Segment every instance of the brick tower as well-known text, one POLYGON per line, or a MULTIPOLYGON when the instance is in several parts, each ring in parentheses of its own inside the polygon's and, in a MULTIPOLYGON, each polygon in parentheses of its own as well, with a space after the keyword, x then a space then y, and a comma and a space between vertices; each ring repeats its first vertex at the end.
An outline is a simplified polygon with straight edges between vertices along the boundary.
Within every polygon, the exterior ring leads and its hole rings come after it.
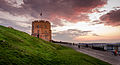
POLYGON ((43 39, 47 41, 51 41, 51 26, 49 21, 41 20, 35 20, 37 21, 33 21, 32 24, 32 36, 37 37, 43 39))

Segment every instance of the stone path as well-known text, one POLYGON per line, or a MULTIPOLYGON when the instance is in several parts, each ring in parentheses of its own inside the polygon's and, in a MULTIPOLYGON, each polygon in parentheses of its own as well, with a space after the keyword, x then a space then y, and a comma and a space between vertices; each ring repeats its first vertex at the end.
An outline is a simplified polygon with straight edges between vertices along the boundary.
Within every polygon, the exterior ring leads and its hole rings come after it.
POLYGON ((120 65, 120 56, 116 56, 112 55, 112 53, 107 51, 103 51, 95 50, 90 48, 86 48, 84 47, 78 48, 78 46, 65 44, 61 44, 61 45, 73 48, 74 49, 79 52, 81 52, 88 55, 99 59, 109 63, 113 65, 120 65))

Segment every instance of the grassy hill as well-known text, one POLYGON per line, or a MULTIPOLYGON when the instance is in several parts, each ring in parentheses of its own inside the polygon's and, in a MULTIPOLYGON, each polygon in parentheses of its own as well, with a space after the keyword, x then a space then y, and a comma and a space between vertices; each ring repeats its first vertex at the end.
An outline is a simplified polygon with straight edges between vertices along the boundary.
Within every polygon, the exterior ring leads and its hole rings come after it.
POLYGON ((45 41, 44 40, 33 37, 28 34, 24 32, 23 32, 13 29, 2 26, 0 26, 0 65, 110 65, 107 63, 102 61, 95 58, 89 56, 82 53, 80 53, 70 48, 59 45, 58 45, 45 41))

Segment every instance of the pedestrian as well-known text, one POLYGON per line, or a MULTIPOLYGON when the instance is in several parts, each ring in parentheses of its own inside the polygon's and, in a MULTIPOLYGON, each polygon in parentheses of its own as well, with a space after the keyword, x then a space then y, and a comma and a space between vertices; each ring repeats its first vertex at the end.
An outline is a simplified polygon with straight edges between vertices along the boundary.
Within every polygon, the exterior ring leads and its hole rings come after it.
POLYGON ((78 45, 78 48, 80 48, 80 45, 78 45))
POLYGON ((115 51, 116 57, 118 53, 118 52, 116 49, 115 51))
POLYGON ((73 44, 74 46, 74 43, 73 44))
POLYGON ((117 50, 114 51, 114 56, 117 56, 117 50))

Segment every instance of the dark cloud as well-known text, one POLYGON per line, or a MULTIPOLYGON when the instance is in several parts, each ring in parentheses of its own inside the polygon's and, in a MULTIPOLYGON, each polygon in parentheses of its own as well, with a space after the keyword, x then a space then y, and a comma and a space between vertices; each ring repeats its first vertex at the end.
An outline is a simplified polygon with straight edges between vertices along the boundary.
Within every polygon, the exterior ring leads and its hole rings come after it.
POLYGON ((107 0, 23 0, 24 4, 23 5, 22 3, 20 8, 10 6, 10 4, 6 2, 4 1, 6 0, 0 0, 0 11, 1 9, 15 15, 29 15, 35 18, 40 18, 39 15, 42 10, 43 15, 43 19, 44 18, 51 21, 52 22, 57 25, 63 26, 63 24, 61 24, 60 20, 55 20, 58 19, 62 18, 67 20, 73 23, 73 22, 84 21, 89 21, 89 18, 87 14, 80 14, 83 13, 91 13, 92 9, 97 8, 95 7, 100 7, 106 4, 107 2, 107 0))
POLYGON ((53 19, 58 18, 62 18, 67 20, 71 22, 85 21, 89 21, 89 16, 88 18, 87 14, 81 14, 81 12, 86 13, 90 13, 92 9, 96 8, 97 7, 104 6, 102 5, 106 4, 106 0, 24 0, 25 5, 22 6, 28 6, 33 10, 34 10, 39 13, 40 13, 41 9, 46 13, 48 14, 45 16, 51 16, 47 18, 51 19, 49 20, 56 21, 53 19))
POLYGON ((12 5, 7 2, 8 1, 2 0, 0 0, 0 10, 3 11, 9 12, 10 14, 15 15, 22 15, 27 14, 26 8, 25 10, 23 7, 19 8, 11 6, 12 5))
POLYGON ((99 35, 94 33, 91 35, 96 36, 101 36, 99 35))
POLYGON ((80 36, 86 36, 92 31, 83 31, 75 29, 68 29, 68 30, 57 32, 58 33, 53 33, 53 39, 61 41, 75 41, 74 38, 80 36))
POLYGON ((102 24, 103 24, 103 22, 99 20, 95 20, 93 21, 92 21, 91 25, 102 24))
POLYGON ((102 13, 107 11, 108 10, 103 10, 101 11, 97 8, 96 8, 91 11, 93 12, 102 13))
POLYGON ((113 10, 106 14, 100 17, 100 20, 103 21, 104 24, 107 25, 116 26, 120 26, 120 9, 118 10, 113 10))

